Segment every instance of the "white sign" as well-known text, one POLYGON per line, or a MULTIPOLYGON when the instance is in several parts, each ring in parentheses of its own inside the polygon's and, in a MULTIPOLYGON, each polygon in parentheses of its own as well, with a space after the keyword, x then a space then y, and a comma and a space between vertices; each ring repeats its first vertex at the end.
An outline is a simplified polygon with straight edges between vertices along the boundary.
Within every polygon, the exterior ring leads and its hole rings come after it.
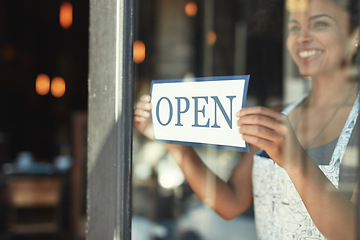
POLYGON ((154 136, 155 140, 179 144, 197 146, 202 146, 207 145, 218 148, 228 148, 240 151, 248 151, 248 145, 242 138, 237 126, 237 120, 236 113, 245 106, 249 75, 244 76, 213 77, 177 80, 166 80, 152 81, 151 97, 152 109, 151 114, 154 131, 154 136))

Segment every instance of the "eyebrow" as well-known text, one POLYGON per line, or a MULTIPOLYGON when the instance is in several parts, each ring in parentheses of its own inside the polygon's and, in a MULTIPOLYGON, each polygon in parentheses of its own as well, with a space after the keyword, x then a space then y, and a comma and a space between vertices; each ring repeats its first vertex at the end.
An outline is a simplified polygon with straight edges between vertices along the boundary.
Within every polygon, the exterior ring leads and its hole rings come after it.
MULTIPOLYGON (((318 18, 325 17, 329 18, 336 22, 338 22, 333 17, 327 14, 319 14, 317 15, 311 16, 310 19, 311 21, 318 18)), ((290 23, 297 23, 297 20, 291 19, 287 22, 290 23)))
POLYGON ((311 15, 310 20, 314 20, 314 19, 323 17, 327 17, 331 19, 336 22, 336 20, 331 16, 327 14, 320 14, 318 15, 312 16, 311 15))

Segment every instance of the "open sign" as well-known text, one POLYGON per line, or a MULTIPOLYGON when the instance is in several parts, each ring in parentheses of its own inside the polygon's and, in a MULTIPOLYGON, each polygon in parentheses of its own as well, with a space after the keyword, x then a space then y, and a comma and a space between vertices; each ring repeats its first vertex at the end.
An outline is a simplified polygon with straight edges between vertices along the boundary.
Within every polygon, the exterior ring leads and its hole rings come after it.
POLYGON ((228 148, 240 151, 248 151, 248 146, 238 131, 236 113, 245 106, 249 75, 244 76, 237 76, 215 77, 185 79, 152 81, 151 97, 152 109, 151 113, 155 140, 186 145, 199 146, 207 145, 211 147, 222 148, 228 148))

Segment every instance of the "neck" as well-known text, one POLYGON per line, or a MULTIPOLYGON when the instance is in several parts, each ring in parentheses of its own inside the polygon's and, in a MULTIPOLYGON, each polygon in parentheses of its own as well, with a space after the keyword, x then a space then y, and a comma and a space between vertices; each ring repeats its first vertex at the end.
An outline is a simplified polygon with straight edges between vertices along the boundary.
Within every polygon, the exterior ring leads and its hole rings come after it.
MULTIPOLYGON (((312 89, 309 95, 308 101, 308 105, 316 108, 320 108, 330 106, 338 105, 343 99, 347 98, 349 94, 356 96, 357 95, 353 93, 357 93, 359 91, 357 82, 354 78, 350 78, 344 73, 339 73, 331 76, 327 76, 321 77, 323 76, 312 77, 312 89)), ((349 100, 353 98, 351 96, 349 100)))

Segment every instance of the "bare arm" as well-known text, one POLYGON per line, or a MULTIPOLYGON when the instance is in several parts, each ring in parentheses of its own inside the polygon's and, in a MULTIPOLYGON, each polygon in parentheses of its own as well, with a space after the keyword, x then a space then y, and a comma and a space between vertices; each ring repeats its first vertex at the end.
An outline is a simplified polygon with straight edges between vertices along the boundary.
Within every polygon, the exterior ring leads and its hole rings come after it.
POLYGON ((342 194, 328 179, 318 167, 314 161, 307 156, 304 156, 302 162, 298 168, 289 168, 287 171, 290 177, 302 199, 307 209, 316 225, 323 235, 329 239, 355 239, 356 227, 356 205, 342 194))
MULTIPOLYGON (((221 216, 226 219, 231 219, 246 211, 250 206, 252 202, 252 184, 251 180, 252 160, 252 153, 243 154, 243 157, 236 166, 228 182, 222 180, 207 167, 192 148, 188 146, 177 145, 173 144, 165 144, 167 150, 175 160, 183 172, 189 184, 193 190, 201 200, 221 216)), ((149 112, 151 108, 150 101, 150 96, 143 96, 137 106, 134 115, 134 125, 139 132, 153 140, 151 121, 149 112)))
POLYGON ((199 198, 221 216, 226 219, 231 219, 245 212, 250 206, 252 202, 252 186, 251 181, 252 155, 249 153, 245 154, 244 156, 236 166, 227 184, 212 172, 207 167, 191 147, 178 145, 167 144, 167 149, 181 168, 189 184, 199 198))
POLYGON ((278 165, 286 170, 304 203, 315 224, 323 235, 329 239, 355 239, 356 213, 356 207, 354 203, 346 198, 341 192, 336 189, 319 168, 316 164, 307 154, 301 146, 296 137, 285 115, 260 107, 242 109, 238 116, 240 117, 238 124, 243 135, 244 140, 265 150, 268 154, 278 165))

